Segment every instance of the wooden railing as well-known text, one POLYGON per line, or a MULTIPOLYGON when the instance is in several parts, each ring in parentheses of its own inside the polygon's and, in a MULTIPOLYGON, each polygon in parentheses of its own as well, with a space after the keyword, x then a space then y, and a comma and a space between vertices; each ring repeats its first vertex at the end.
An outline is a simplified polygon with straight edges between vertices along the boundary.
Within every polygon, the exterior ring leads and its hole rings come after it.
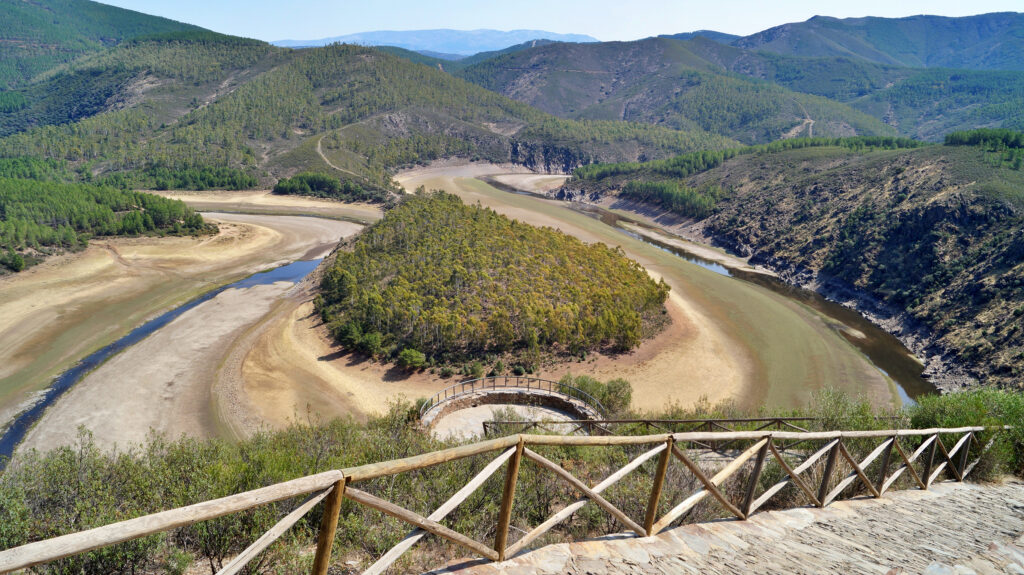
POLYGON ((496 562, 515 555, 591 501, 640 538, 669 529, 709 495, 740 521, 748 518, 788 485, 794 485, 809 504, 824 508, 859 481, 861 492, 878 498, 906 473, 917 487, 925 490, 944 473, 956 481, 964 481, 1004 427, 967 427, 951 429, 804 432, 780 431, 691 432, 636 436, 552 436, 519 434, 390 461, 321 473, 218 499, 29 544, 0 552, 1 574, 302 495, 310 496, 222 569, 219 574, 236 573, 323 500, 324 507, 312 573, 326 575, 342 500, 347 499, 401 520, 414 527, 410 534, 364 572, 378 575, 428 533, 450 541, 476 555, 496 562), (438 509, 426 517, 354 487, 362 482, 493 452, 500 454, 438 509), (579 492, 580 497, 509 545, 509 527, 519 471, 524 459, 550 472, 579 492), (596 485, 589 486, 556 463, 530 448, 538 446, 653 446, 596 485), (439 523, 505 465, 504 487, 493 543, 479 542, 439 523), (630 518, 600 494, 654 457, 658 457, 643 518, 630 518), (703 486, 659 516, 659 503, 671 462, 679 461, 703 486), (729 462, 710 477, 695 463, 693 452, 685 448, 686 444, 742 442, 729 462), (752 459, 753 463, 740 498, 731 500, 721 487, 752 459), (785 479, 757 494, 757 486, 770 455, 785 473, 785 479), (783 454, 775 442, 798 442, 808 445, 820 442, 820 448, 807 448, 798 463, 794 454, 783 454), (859 462, 848 450, 847 442, 882 441, 859 462), (822 469, 819 484, 811 484, 808 469, 822 469), (834 478, 844 460, 851 471, 836 482, 834 478), (868 466, 878 461, 874 477, 868 477, 868 466), (977 444, 975 461, 969 461, 972 444, 977 444), (948 450, 942 436, 955 441, 948 450), (983 446, 978 434, 991 435, 983 446), (890 473, 892 460, 896 458, 898 467, 890 473))
MULTIPOLYGON (((615 419, 486 421, 482 422, 483 437, 504 436, 519 433, 548 433, 560 435, 584 434, 589 435, 634 435, 641 430, 646 433, 663 433, 756 431, 769 430, 810 432, 809 428, 820 427, 821 419, 814 417, 762 417, 758 418, 650 419, 615 419)), ((736 444, 738 440, 712 441, 687 441, 688 448, 705 449, 723 454, 736 444)), ((875 417, 876 422, 886 422, 892 427, 899 423, 899 417, 875 417)), ((803 444, 803 439, 778 445, 780 450, 785 451, 803 444)))
POLYGON ((514 389, 525 390, 529 392, 561 396, 581 402, 593 412, 600 415, 606 413, 603 405, 592 395, 576 387, 555 381, 525 376, 491 376, 482 378, 463 381, 452 385, 440 391, 423 403, 420 409, 421 417, 434 407, 457 398, 481 392, 489 392, 514 389))

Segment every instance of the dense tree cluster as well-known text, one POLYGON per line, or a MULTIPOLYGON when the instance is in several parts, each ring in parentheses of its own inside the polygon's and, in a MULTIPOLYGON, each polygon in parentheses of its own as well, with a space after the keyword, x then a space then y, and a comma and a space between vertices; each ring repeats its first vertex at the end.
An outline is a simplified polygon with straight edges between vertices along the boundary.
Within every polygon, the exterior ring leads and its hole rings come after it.
POLYGON ((980 129, 970 131, 950 133, 945 137, 945 146, 974 146, 995 154, 995 159, 997 163, 1016 170, 1020 170, 1024 161, 1024 133, 1001 129, 980 129))
POLYGON ((625 198, 658 206, 677 214, 698 219, 706 217, 712 213, 716 203, 725 193, 720 187, 710 186, 699 190, 674 182, 652 182, 630 181, 621 189, 620 196, 625 198))
POLYGON ((0 178, 30 179, 37 180, 52 180, 63 179, 66 175, 65 166, 60 162, 49 160, 42 160, 34 158, 0 158, 0 178))
POLYGON ((1024 149, 1024 133, 1003 129, 978 129, 969 131, 955 132, 945 135, 945 145, 951 146, 958 145, 979 146, 991 151, 997 151, 1005 149, 1024 149))
POLYGON ((291 178, 286 178, 279 180, 273 189, 273 194, 285 194, 304 195, 350 201, 384 202, 389 198, 385 192, 373 189, 365 189, 357 183, 347 179, 342 181, 335 177, 320 173, 307 172, 298 174, 291 178))
MULTIPOLYGON (((345 345, 371 355, 396 356, 406 348, 444 359, 456 359, 486 352, 535 351, 542 348, 573 352, 609 346, 622 351, 635 347, 660 319, 669 286, 654 282, 637 263, 625 258, 620 250, 600 244, 588 245, 555 230, 538 228, 509 219, 490 210, 463 204, 456 196, 438 192, 410 197, 356 239, 350 251, 342 251, 325 275, 317 307, 334 336, 345 345)), ((407 353, 406 364, 416 358, 407 353)))
POLYGON ((694 152, 666 159, 647 162, 633 162, 598 164, 582 166, 573 171, 575 179, 595 181, 611 177, 635 174, 652 174, 673 178, 684 178, 717 167, 727 160, 740 155, 781 152, 787 150, 815 147, 839 147, 859 151, 885 150, 915 148, 928 144, 907 138, 889 137, 852 137, 848 138, 795 138, 747 147, 694 152))
POLYGON ((146 168, 143 172, 143 181, 148 181, 153 189, 160 190, 201 190, 220 189, 235 190, 252 189, 258 185, 258 179, 236 168, 224 166, 217 167, 209 166, 190 166, 172 167, 164 165, 153 165, 146 168))
POLYGON ((18 252, 30 249, 37 250, 48 248, 76 248, 84 245, 90 236, 137 235, 151 233, 165 233, 182 234, 203 231, 206 227, 201 216, 182 202, 149 194, 99 186, 0 178, 0 251, 5 253, 5 264, 16 271, 25 264, 18 252), (16 265, 18 257, 22 259, 21 266, 16 265))
POLYGON ((22 93, 18 92, 0 92, 0 113, 9 113, 23 109, 28 105, 28 101, 22 93))

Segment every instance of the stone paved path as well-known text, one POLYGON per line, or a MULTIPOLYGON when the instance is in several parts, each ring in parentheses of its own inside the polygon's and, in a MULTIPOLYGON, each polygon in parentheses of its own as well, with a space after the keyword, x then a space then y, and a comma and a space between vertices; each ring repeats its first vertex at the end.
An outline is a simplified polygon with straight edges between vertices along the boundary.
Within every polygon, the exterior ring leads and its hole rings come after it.
POLYGON ((883 574, 923 573, 933 575, 1010 573, 1024 575, 1024 484, 1016 482, 999 485, 944 483, 934 485, 930 491, 911 490, 887 493, 884 498, 836 502, 824 510, 805 508, 756 514, 748 521, 724 521, 679 527, 649 539, 620 535, 587 542, 551 545, 499 564, 460 564, 437 572, 463 575, 522 574, 651 574, 702 573, 717 574, 760 573, 812 574, 823 573, 874 573, 883 574))

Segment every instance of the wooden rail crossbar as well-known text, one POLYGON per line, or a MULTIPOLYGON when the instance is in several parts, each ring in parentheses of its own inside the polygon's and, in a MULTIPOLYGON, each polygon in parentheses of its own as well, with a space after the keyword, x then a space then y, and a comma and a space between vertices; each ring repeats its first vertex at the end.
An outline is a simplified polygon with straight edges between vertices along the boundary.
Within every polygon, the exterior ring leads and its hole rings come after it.
POLYGON ((321 473, 218 499, 0 551, 0 574, 6 573, 294 497, 310 496, 220 571, 223 575, 235 573, 323 500, 325 505, 313 570, 314 575, 326 575, 342 498, 380 511, 414 526, 411 533, 365 572, 374 575, 381 573, 426 534, 434 534, 489 560, 502 560, 526 549, 533 541, 591 501, 639 536, 650 536, 679 523, 696 504, 710 496, 739 520, 747 519, 790 483, 797 486, 810 504, 825 507, 857 483, 871 497, 880 497, 907 471, 919 488, 926 489, 945 472, 955 481, 963 481, 994 442, 996 434, 1010 427, 964 427, 960 428, 814 432, 778 430, 732 431, 701 431, 638 436, 571 436, 513 435, 401 459, 321 473), (352 484, 494 452, 500 454, 438 509, 426 517, 356 488, 352 484), (523 460, 551 472, 579 492, 581 497, 509 545, 508 535, 517 475, 523 460), (618 445, 655 446, 591 488, 560 465, 531 448, 549 446, 613 446, 618 445), (503 465, 506 469, 501 511, 493 544, 476 541, 439 523, 479 488, 503 465), (644 518, 632 519, 600 494, 656 456, 660 456, 652 473, 651 491, 644 518), (678 460, 703 486, 658 518, 659 501, 672 459, 678 460), (739 443, 744 441, 743 450, 709 478, 684 446, 739 443), (742 501, 732 501, 722 489, 723 484, 751 462, 742 501), (775 460, 788 478, 756 494, 766 461, 775 460), (793 468, 797 454, 784 452, 775 442, 825 442, 793 468), (856 461, 846 443, 852 440, 882 440, 862 461, 856 461), (816 466, 824 468, 816 492, 805 473, 816 466), (850 470, 846 476, 832 483, 844 460, 850 470), (902 464, 889 474, 890 458, 898 456, 902 464), (977 436, 984 432, 993 435, 983 446, 977 436), (868 475, 870 465, 877 460, 877 478, 868 475), (958 437, 947 451, 942 438, 958 437), (914 445, 910 456, 901 443, 914 445), (976 459, 969 461, 972 445, 976 459))

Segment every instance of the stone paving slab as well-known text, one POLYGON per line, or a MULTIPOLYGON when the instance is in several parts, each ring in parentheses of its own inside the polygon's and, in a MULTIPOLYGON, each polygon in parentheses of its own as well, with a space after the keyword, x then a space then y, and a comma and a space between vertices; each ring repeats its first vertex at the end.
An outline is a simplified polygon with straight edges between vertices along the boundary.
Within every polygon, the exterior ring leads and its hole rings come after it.
POLYGON ((852 573, 952 575, 1024 574, 1024 483, 1013 482, 997 485, 948 483, 935 484, 930 491, 911 490, 890 492, 880 499, 861 499, 837 502, 824 509, 804 508, 755 514, 749 521, 726 520, 679 527, 647 539, 621 534, 590 541, 549 545, 501 563, 458 562, 431 573, 468 575, 523 574, 559 574, 588 575, 622 574, 653 575, 684 573, 719 574, 789 574, 852 573))

